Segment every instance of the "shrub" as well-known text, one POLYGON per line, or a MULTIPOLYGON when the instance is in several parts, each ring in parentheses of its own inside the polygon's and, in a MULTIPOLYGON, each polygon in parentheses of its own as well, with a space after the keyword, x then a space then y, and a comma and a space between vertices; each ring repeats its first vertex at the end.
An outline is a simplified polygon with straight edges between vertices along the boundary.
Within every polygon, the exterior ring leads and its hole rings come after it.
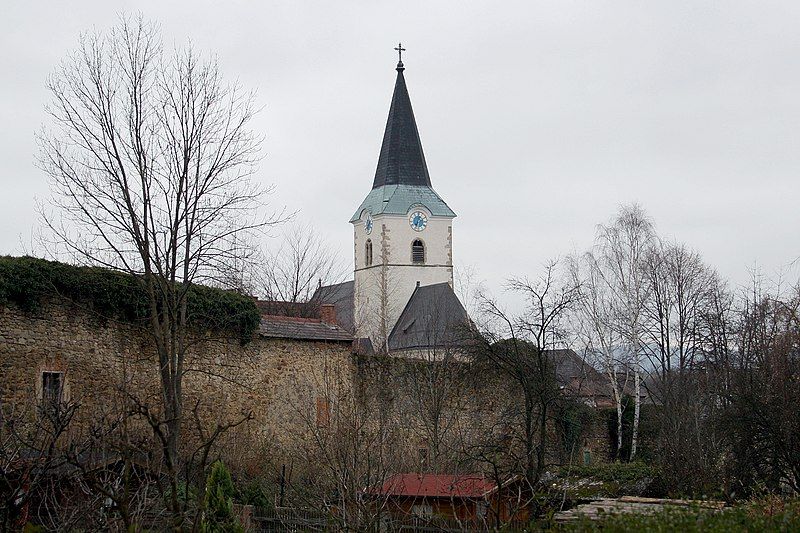
POLYGON ((758 501, 748 504, 716 512, 708 510, 669 508, 654 514, 619 514, 595 521, 585 520, 572 524, 567 524, 557 528, 562 531, 587 532, 601 531, 605 533, 626 532, 669 532, 676 531, 693 533, 764 532, 800 531, 800 506, 795 502, 785 505, 779 510, 766 511, 758 501))
POLYGON ((234 487, 230 473, 221 461, 216 461, 212 466, 207 480, 204 503, 204 514, 201 529, 204 533, 237 531, 243 531, 233 511, 233 505, 234 487))
POLYGON ((245 485, 238 492, 238 500, 243 504, 252 506, 259 509, 266 509, 272 507, 272 501, 267 491, 258 480, 253 480, 245 485))
MULTIPOLYGON (((148 299, 140 279, 128 274, 104 268, 94 267, 81 267, 30 257, 18 257, 0 256, 0 305, 15 304, 28 313, 39 311, 46 300, 53 297, 62 298, 87 308, 101 318, 122 320, 135 323, 144 321, 149 315, 148 299)), ((199 285, 191 285, 187 293, 188 320, 190 325, 203 329, 234 331, 244 343, 249 341, 259 326, 260 315, 252 298, 228 291, 199 285)))
POLYGON ((630 463, 624 462, 604 463, 582 466, 562 467, 560 471, 560 476, 580 477, 591 478, 599 481, 623 483, 640 480, 657 476, 658 472, 656 468, 642 462, 635 461, 630 463))

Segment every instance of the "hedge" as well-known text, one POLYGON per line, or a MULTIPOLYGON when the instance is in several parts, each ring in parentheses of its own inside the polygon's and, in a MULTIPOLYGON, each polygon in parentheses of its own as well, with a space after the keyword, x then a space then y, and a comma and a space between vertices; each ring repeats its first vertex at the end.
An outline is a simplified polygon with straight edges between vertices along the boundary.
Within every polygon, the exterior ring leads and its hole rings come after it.
MULTIPOLYGON (((25 312, 38 312, 49 298, 60 297, 87 308, 103 318, 139 323, 150 317, 148 299, 141 280, 132 275, 101 267, 80 267, 27 256, 21 257, 0 256, 0 305, 16 304, 25 312)), ((251 340, 259 325, 260 315, 253 299, 237 293, 200 285, 191 285, 187 293, 188 324, 199 329, 235 332, 244 344, 251 340)))

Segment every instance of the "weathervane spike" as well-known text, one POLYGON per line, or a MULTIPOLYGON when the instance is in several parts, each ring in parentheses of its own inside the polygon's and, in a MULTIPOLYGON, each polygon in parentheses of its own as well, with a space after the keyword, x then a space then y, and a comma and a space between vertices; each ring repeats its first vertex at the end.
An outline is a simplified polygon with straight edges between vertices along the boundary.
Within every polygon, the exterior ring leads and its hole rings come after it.
POLYGON ((398 60, 397 70, 403 70, 404 66, 402 60, 402 52, 407 50, 406 49, 402 47, 402 43, 400 42, 399 42, 397 47, 394 48, 394 50, 398 51, 398 55, 399 61, 398 60))

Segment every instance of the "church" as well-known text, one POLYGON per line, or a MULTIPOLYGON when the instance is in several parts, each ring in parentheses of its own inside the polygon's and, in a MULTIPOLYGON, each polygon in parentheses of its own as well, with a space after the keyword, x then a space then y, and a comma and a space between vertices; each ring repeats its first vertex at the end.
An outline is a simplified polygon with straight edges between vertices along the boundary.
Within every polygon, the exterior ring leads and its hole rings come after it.
POLYGON ((412 356, 419 356, 437 349, 451 348, 463 342, 470 325, 466 311, 453 289, 453 222, 456 214, 433 188, 404 75, 402 54, 396 68, 397 76, 372 187, 350 219, 353 228, 354 250, 354 280, 343 283, 320 287, 312 300, 324 304, 334 304, 340 326, 352 332, 357 346, 361 351, 412 356))
MULTIPOLYGON (((402 60, 397 64, 395 85, 372 187, 348 219, 353 228, 353 280, 319 287, 310 302, 296 306, 289 302, 261 301, 246 295, 205 287, 227 315, 251 317, 249 330, 203 323, 187 333, 186 368, 181 385, 187 420, 182 439, 195 446, 214 429, 241 419, 214 443, 215 451, 236 472, 253 472, 270 479, 280 466, 293 465, 289 474, 305 492, 311 486, 321 494, 330 493, 333 480, 327 478, 339 457, 358 457, 370 464, 377 457, 381 465, 360 486, 383 485, 385 474, 412 472, 454 473, 465 467, 481 469, 483 460, 457 451, 504 447, 521 428, 519 386, 494 364, 465 357, 477 333, 454 289, 453 224, 456 214, 433 188, 410 100, 402 60)), ((119 272, 79 267, 28 257, 0 257, 0 403, 14 415, 14 424, 32 424, 46 408, 72 414, 62 439, 88 447, 109 445, 105 440, 93 441, 113 416, 140 424, 139 411, 128 405, 160 405, 159 372, 151 335, 136 312, 136 296, 108 305, 108 295, 136 285, 119 272)), ((589 407, 609 406, 604 378, 570 350, 551 351, 558 387, 589 407)), ((562 442, 552 439, 547 452, 554 465, 572 462, 577 455, 605 457, 609 448, 605 419, 600 411, 562 442)), ((150 448, 149 429, 132 424, 134 434, 150 448)), ((91 454, 75 459, 81 468, 94 468, 91 454)), ((159 469, 157 456, 148 468, 159 469)))

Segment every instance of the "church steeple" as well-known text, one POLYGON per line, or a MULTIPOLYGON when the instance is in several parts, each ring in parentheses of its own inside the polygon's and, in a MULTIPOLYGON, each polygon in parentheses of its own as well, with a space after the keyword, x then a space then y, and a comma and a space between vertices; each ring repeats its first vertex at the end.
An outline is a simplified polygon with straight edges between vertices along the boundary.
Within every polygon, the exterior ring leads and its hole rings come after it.
MULTIPOLYGON (((354 229, 354 317, 357 338, 371 338, 373 346, 388 349, 389 333, 417 287, 442 284, 453 285, 453 219, 457 216, 432 187, 404 76, 405 68, 400 55, 396 69, 397 76, 378 163, 372 188, 350 219, 354 229)), ((402 55, 402 44, 394 49, 402 55)))
MULTIPOLYGON (((405 69, 401 57, 397 67, 397 76, 378 163, 373 184, 373 189, 387 185, 407 185, 432 187, 417 127, 403 73, 405 69)), ((400 44, 396 49, 401 55, 404 50, 400 44)))

